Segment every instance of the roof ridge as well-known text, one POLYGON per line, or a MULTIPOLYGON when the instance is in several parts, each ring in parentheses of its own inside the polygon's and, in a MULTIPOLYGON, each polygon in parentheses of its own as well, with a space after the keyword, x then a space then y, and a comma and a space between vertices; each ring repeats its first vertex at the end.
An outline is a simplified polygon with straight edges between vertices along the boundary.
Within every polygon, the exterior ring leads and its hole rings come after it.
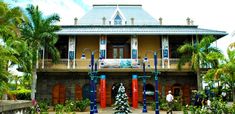
POLYGON ((142 5, 140 4, 93 4, 93 7, 98 6, 141 6, 142 8, 142 5))

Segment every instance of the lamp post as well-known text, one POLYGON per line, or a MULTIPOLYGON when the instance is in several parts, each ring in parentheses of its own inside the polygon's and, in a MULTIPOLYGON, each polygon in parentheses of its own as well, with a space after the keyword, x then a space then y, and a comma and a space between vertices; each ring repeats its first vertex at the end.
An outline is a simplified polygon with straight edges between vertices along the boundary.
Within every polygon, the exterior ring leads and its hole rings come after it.
POLYGON ((156 100, 156 105, 155 114, 159 114, 159 104, 158 93, 159 95, 158 91, 159 93, 158 88, 158 77, 157 64, 157 52, 154 52, 154 72, 153 72, 155 76, 155 87, 156 85, 155 90, 155 100, 156 98, 155 102, 156 100))
POLYGON ((91 69, 88 73, 90 77, 90 114, 98 113, 96 102, 96 86, 95 82, 96 78, 97 78, 99 77, 95 75, 97 75, 97 63, 94 63, 94 55, 97 50, 92 51, 91 49, 87 48, 86 47, 83 51, 81 59, 86 59, 85 54, 86 51, 89 51, 91 54, 91 69))
MULTIPOLYGON (((155 101, 156 105, 155 114, 159 114, 159 106, 158 91, 158 78, 157 63, 157 52, 155 51, 147 50, 145 54, 145 58, 144 61, 147 62, 148 61, 147 57, 147 53, 150 52, 154 54, 154 72, 153 73, 155 77, 155 101)), ((145 71, 145 67, 144 69, 145 65, 143 62, 143 67, 145 73, 145 71)), ((147 97, 145 95, 145 86, 144 88, 144 97, 147 97)), ((143 112, 144 110, 145 106, 144 108, 143 106, 143 112)), ((145 74, 144 72, 144 76, 145 74)), ((147 98, 143 98, 145 99, 147 98)), ((143 102, 145 103, 145 101, 143 102)), ((143 104, 145 105, 147 104, 143 104)))
POLYGON ((145 66, 145 62, 147 62, 147 57, 145 57, 143 63, 143 91, 144 89, 143 94, 143 108, 142 112, 145 113, 147 112, 146 99, 146 75, 145 66))

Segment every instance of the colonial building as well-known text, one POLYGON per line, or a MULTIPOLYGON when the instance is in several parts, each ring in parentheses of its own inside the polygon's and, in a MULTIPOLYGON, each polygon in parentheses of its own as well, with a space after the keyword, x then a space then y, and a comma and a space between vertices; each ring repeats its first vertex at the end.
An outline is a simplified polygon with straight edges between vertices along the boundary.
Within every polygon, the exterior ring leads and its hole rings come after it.
MULTIPOLYGON (((190 103, 191 90, 197 89, 197 82, 196 73, 190 69, 190 64, 183 65, 182 70, 177 69, 177 64, 179 60, 179 55, 177 52, 177 48, 187 42, 195 43, 196 39, 200 39, 205 35, 214 35, 217 39, 226 35, 226 32, 199 28, 191 23, 190 19, 186 20, 185 25, 163 25, 162 19, 156 20, 144 10, 141 5, 93 5, 93 8, 79 20, 75 17, 74 25, 63 25, 57 33, 59 37, 58 43, 56 45, 60 52, 61 56, 60 62, 56 64, 52 64, 51 57, 47 52, 42 51, 42 56, 38 63, 37 82, 37 86, 36 95, 37 99, 48 99, 52 101, 52 104, 64 103, 66 99, 76 99, 89 98, 90 90, 89 75, 91 54, 89 51, 85 51, 86 57, 85 61, 81 59, 84 50, 90 50, 95 52, 95 59, 98 63, 98 75, 102 75, 103 84, 102 85, 100 79, 97 80, 96 89, 97 102, 100 102, 101 95, 107 99, 104 103, 109 106, 114 103, 114 98, 117 93, 117 89, 121 81, 125 86, 130 103, 132 103, 132 79, 143 75, 143 58, 148 56, 148 62, 146 63, 146 75, 151 76, 146 82, 146 88, 147 102, 151 102, 155 99, 154 94, 155 85, 152 73, 154 69, 153 54, 150 50, 157 52, 157 70, 160 72, 158 76, 159 84, 159 95, 165 96, 168 90, 172 91, 174 96, 178 96, 182 98, 183 102, 190 103)), ((138 77, 138 88, 136 88, 138 93, 138 101, 142 103, 143 91, 143 80, 138 77)))

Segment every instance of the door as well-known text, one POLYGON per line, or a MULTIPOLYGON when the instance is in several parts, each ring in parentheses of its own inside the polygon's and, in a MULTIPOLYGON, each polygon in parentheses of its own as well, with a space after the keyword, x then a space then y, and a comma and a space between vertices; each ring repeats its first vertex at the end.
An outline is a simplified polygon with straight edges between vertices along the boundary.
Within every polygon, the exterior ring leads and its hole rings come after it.
POLYGON ((108 51, 108 58, 117 59, 130 58, 130 54, 129 45, 111 45, 113 46, 109 46, 108 51))
POLYGON ((62 84, 56 84, 53 88, 52 92, 52 96, 53 102, 54 105, 60 103, 60 104, 64 104, 66 96, 65 86, 62 84))
POLYGON ((113 59, 120 59, 124 58, 124 47, 122 46, 113 46, 113 59))
POLYGON ((82 100, 82 87, 81 89, 80 85, 76 84, 75 91, 75 99, 78 100, 82 100))

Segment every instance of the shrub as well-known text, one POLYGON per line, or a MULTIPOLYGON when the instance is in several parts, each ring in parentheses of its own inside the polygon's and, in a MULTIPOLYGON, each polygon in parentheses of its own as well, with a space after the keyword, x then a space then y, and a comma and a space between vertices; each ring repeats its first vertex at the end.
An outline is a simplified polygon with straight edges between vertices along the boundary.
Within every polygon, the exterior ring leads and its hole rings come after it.
POLYGON ((12 94, 16 96, 16 99, 21 100, 31 100, 31 90, 23 89, 19 89, 21 90, 14 90, 9 93, 12 94))
POLYGON ((40 111, 41 113, 46 114, 47 114, 49 108, 48 104, 49 104, 47 100, 41 100, 43 101, 39 101, 38 106, 39 104, 40 111))
POLYGON ((80 100, 76 101, 76 107, 80 112, 84 112, 89 105, 90 104, 90 100, 88 99, 82 99, 84 100, 80 100))
POLYGON ((63 114, 64 110, 64 106, 62 104, 59 104, 55 105, 55 108, 56 114, 63 114))
POLYGON ((75 101, 71 100, 66 100, 65 102, 64 111, 67 112, 72 112, 76 110, 76 106, 75 101))

